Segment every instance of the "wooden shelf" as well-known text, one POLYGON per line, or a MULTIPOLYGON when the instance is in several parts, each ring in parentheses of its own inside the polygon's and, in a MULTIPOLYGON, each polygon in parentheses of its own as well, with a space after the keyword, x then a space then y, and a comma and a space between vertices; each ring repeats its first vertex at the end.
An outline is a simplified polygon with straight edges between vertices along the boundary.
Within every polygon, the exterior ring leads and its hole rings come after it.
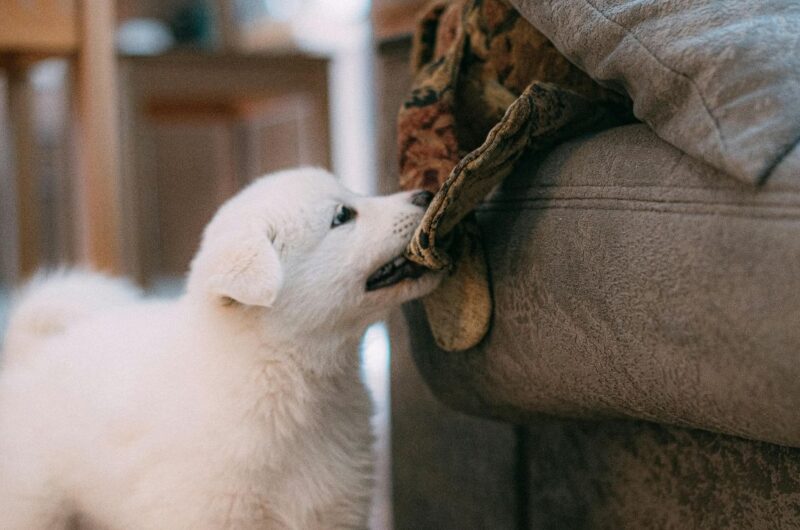
POLYGON ((78 10, 75 0, 39 0, 35 1, 13 0, 0 0, 0 49, 5 53, 25 54, 29 53, 61 55, 74 53, 78 50, 80 41, 78 10))

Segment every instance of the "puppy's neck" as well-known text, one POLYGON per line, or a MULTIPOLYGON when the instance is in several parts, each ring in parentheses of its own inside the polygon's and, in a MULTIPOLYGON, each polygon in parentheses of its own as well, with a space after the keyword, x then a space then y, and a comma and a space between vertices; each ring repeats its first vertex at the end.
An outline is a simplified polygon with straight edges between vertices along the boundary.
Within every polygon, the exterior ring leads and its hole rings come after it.
POLYGON ((272 351, 278 351, 283 358, 291 361, 310 376, 317 377, 337 377, 343 375, 347 376, 358 372, 360 363, 359 350, 359 344, 362 333, 345 334, 340 332, 336 333, 325 333, 311 332, 299 334, 286 333, 275 329, 266 328, 261 336, 267 354, 272 351))
POLYGON ((322 329, 298 328, 266 310, 235 305, 206 306, 193 314, 200 322, 201 329, 216 329, 215 335, 224 338, 220 346, 228 360, 254 364, 282 362, 290 363, 311 377, 334 377, 358 373, 360 366, 359 348, 360 340, 366 328, 366 324, 332 325, 322 329))

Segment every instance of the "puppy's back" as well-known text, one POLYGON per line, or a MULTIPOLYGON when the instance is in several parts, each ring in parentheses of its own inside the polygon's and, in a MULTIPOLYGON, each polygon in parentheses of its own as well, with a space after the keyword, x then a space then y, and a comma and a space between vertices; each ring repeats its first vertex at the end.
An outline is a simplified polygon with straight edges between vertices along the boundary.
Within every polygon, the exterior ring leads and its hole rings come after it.
POLYGON ((12 309, 3 350, 2 360, 4 367, 23 362, 43 340, 62 334, 75 323, 106 310, 135 302, 140 298, 141 292, 127 281, 116 279, 97 273, 75 270, 39 274, 22 289, 17 296, 12 309))

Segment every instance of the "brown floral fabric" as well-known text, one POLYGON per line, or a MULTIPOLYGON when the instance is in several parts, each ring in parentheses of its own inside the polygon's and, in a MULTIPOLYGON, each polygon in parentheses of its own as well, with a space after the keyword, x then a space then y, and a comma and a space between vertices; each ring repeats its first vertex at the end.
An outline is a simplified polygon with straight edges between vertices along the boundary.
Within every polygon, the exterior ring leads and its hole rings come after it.
POLYGON ((513 170, 518 159, 525 153, 546 149, 558 142, 591 130, 631 120, 630 105, 627 97, 602 87, 563 57, 549 41, 504 0, 461 0, 434 3, 420 20, 412 54, 415 78, 411 93, 400 109, 398 131, 401 188, 408 189, 423 188, 437 193, 407 250, 409 258, 434 270, 448 269, 450 273, 440 289, 425 300, 425 307, 438 344, 446 350, 463 350, 475 345, 488 331, 492 310, 487 271, 477 229, 470 213, 486 194, 513 170))

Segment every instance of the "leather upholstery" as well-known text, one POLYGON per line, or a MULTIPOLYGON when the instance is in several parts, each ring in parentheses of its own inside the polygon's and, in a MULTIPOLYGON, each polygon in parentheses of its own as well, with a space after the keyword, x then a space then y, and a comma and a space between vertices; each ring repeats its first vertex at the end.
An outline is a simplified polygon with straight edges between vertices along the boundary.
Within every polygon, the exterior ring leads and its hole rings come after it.
MULTIPOLYGON (((478 211, 490 267, 496 308, 491 332, 479 346, 467 352, 448 353, 436 349, 423 332, 413 339, 412 351, 424 378, 442 400, 465 412, 535 425, 541 413, 580 418, 629 418, 703 429, 800 448, 800 182, 799 175, 778 175, 760 189, 737 181, 693 159, 656 137, 645 125, 633 125, 614 129, 564 144, 542 160, 527 160, 478 211)), ((425 329, 423 320, 412 322, 412 329, 425 329)))
POLYGON ((584 422, 555 420, 539 422, 521 437, 528 457, 528 529, 569 528, 573 529, 670 528, 676 529, 767 528, 796 528, 800 523, 800 450, 699 431, 672 428, 640 422, 584 422))

